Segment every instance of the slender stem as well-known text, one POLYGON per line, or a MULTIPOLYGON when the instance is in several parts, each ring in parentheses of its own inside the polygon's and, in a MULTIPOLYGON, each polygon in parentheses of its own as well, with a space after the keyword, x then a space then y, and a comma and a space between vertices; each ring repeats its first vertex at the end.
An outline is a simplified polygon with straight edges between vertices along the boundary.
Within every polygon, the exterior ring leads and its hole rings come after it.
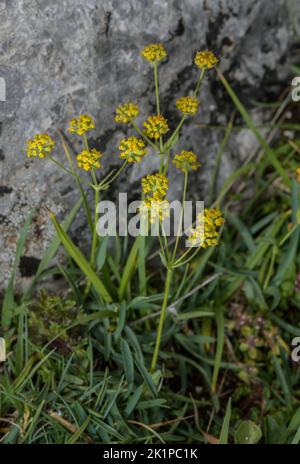
POLYGON ((158 81, 158 63, 156 62, 154 62, 154 68, 153 66, 154 72, 155 90, 156 98, 157 114, 160 114, 160 103, 159 98, 158 81))
POLYGON ((84 144, 86 150, 89 151, 89 147, 86 134, 83 134, 82 138, 83 136, 83 140, 84 144))
POLYGON ((100 183, 101 186, 104 187, 109 186, 120 174, 126 166, 128 163, 128 162, 126 159, 114 176, 111 178, 109 180, 106 184, 105 181, 105 180, 100 183))
POLYGON ((171 155, 170 150, 168 150, 167 153, 166 161, 163 168, 163 174, 166 175, 167 175, 168 169, 169 164, 171 155))
POLYGON ((171 259, 170 258, 170 255, 169 250, 167 238, 163 225, 163 221, 162 220, 161 225, 162 233, 164 241, 166 252, 167 260, 171 259))
POLYGON ((263 288, 265 290, 268 288, 271 277, 274 270, 274 265, 277 253, 278 250, 276 246, 273 246, 271 258, 271 260, 266 278, 264 283, 263 288))
POLYGON ((164 148, 165 149, 170 149, 173 141, 175 139, 179 132, 184 122, 187 117, 186 113, 185 115, 183 115, 177 127, 167 142, 165 143, 164 148))
POLYGON ((81 182, 81 180, 75 169, 74 163, 70 153, 68 147, 63 138, 63 134, 59 131, 60 136, 62 140, 62 143, 64 151, 74 177, 75 177, 83 202, 83 206, 86 214, 88 225, 91 232, 93 231, 93 226, 90 209, 87 201, 86 194, 86 193, 83 188, 81 182))
MULTIPOLYGON (((97 227, 98 214, 97 209, 99 201, 99 189, 97 188, 95 190, 95 197, 94 218, 93 230, 92 243, 90 259, 90 263, 93 267, 95 263, 95 256, 97 245, 98 240, 97 231, 97 227)), ((93 168, 92 167, 91 173, 94 185, 95 186, 97 187, 97 182, 96 176, 93 168)))
POLYGON ((203 78, 205 74, 206 69, 202 69, 199 77, 193 94, 195 95, 193 96, 197 96, 199 93, 201 86, 203 78))
POLYGON ((160 151, 157 145, 154 143, 142 132, 134 121, 131 121, 132 125, 134 128, 139 134, 143 139, 155 149, 155 151, 160 151))
MULTIPOLYGON (((166 149, 166 147, 170 148, 172 143, 176 137, 180 130, 184 122, 187 117, 187 115, 183 115, 177 127, 174 132, 171 136, 169 140, 166 142, 165 147, 166 149)), ((196 98, 198 96, 205 73, 205 69, 202 69, 195 88, 193 94, 196 98)))
POLYGON ((165 318, 166 316, 166 310, 168 302, 168 298, 170 289, 172 274, 172 270, 170 267, 167 272, 165 284, 163 301, 162 306, 159 322, 157 331, 156 340, 154 351, 151 364, 150 371, 153 372, 155 371, 160 347, 163 330, 165 318))
POLYGON ((174 248, 172 256, 172 262, 174 262, 176 255, 177 250, 182 229, 182 225, 184 213, 185 203, 187 188, 188 175, 188 171, 186 170, 184 174, 184 181, 182 199, 182 206, 180 215, 180 219, 178 227, 176 239, 174 248))
POLYGON ((201 243, 191 255, 184 261, 182 261, 183 258, 188 255, 188 254, 192 249, 193 247, 188 248, 188 250, 174 263, 173 268, 175 268, 180 267, 189 263, 197 254, 200 248, 201 248, 202 242, 201 243))
POLYGON ((48 159, 58 166, 61 169, 65 172, 73 176, 74 176, 74 173, 68 169, 61 163, 54 158, 48 155, 48 159))
POLYGON ((281 247, 286 241, 295 231, 298 228, 299 224, 297 223, 295 224, 294 224, 284 237, 282 239, 279 244, 279 247, 281 247))

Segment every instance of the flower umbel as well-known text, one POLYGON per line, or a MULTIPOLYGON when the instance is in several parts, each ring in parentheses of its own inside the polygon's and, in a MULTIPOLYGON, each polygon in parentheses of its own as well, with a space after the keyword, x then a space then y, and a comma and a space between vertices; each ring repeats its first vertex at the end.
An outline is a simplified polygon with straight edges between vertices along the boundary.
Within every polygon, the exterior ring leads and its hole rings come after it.
POLYGON ((142 57, 149 62, 153 63, 154 62, 163 60, 167 55, 166 51, 162 43, 154 43, 150 44, 144 48, 141 52, 142 57))
POLYGON ((94 148, 90 150, 84 150, 79 154, 77 155, 77 159, 78 167, 85 170, 85 171, 89 171, 93 168, 96 169, 101 167, 100 161, 99 161, 102 156, 102 153, 94 148))
POLYGON ((214 55, 214 53, 208 50, 203 50, 205 51, 198 51, 196 54, 194 61, 197 66, 201 69, 209 69, 213 67, 219 62, 218 58, 214 55))
POLYGON ((27 141, 27 155, 30 159, 31 158, 35 157, 44 158, 51 153, 55 144, 55 143, 48 134, 36 134, 34 138, 27 141))
POLYGON ((133 103, 129 102, 122 105, 119 105, 116 111, 115 121, 118 122, 126 124, 130 123, 131 121, 137 117, 139 113, 139 109, 138 106, 133 103))
POLYGON ((203 212, 199 214, 197 220, 197 224, 195 228, 191 229, 188 235, 188 242, 190 246, 197 246, 205 248, 218 245, 219 239, 219 234, 218 230, 222 225, 224 223, 224 219, 221 212, 218 208, 205 208, 203 212))
POLYGON ((174 157, 173 162, 177 169, 179 169, 184 172, 186 172, 190 170, 196 170, 202 165, 198 162, 197 157, 197 155, 192 151, 186 151, 182 150, 180 154, 176 154, 174 157))
POLYGON ((197 113, 198 109, 198 101, 196 97, 195 97, 185 96, 187 97, 182 97, 176 101, 176 106, 182 113, 187 114, 193 115, 197 113))
POLYGON ((162 174, 158 173, 154 174, 152 174, 148 175, 142 179, 142 190, 145 195, 149 198, 150 195, 155 200, 160 200, 164 198, 167 192, 168 188, 168 178, 162 174))
POLYGON ((153 224, 158 220, 161 222, 162 221, 170 216, 170 205, 168 199, 156 199, 149 197, 144 200, 141 204, 140 208, 140 212, 143 217, 150 217, 150 223, 153 224))
POLYGON ((152 139, 158 139, 163 135, 169 131, 169 128, 167 120, 163 116, 159 114, 160 115, 149 116, 145 122, 144 121, 145 132, 148 137, 152 139))
POLYGON ((122 139, 119 146, 119 150, 121 151, 120 156, 120 158, 125 159, 130 163, 135 163, 140 162, 143 156, 146 155, 147 151, 145 147, 145 144, 142 139, 137 138, 137 137, 132 136, 126 139, 122 139))
POLYGON ((70 120, 69 127, 68 131, 71 133, 77 133, 78 135, 82 135, 86 133, 88 131, 96 127, 92 117, 88 115, 84 114, 70 120))

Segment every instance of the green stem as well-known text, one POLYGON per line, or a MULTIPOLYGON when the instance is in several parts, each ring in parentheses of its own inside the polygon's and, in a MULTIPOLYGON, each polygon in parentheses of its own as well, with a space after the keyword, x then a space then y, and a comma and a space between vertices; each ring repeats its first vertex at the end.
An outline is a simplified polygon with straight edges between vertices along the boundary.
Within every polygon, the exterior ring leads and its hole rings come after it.
POLYGON ((145 141, 155 149, 155 151, 160 151, 157 145, 156 145, 142 132, 134 121, 131 121, 132 125, 134 128, 145 141))
POLYGON ((65 172, 73 176, 74 178, 74 173, 68 169, 62 164, 59 162, 54 158, 50 156, 48 156, 48 159, 58 166, 61 169, 65 172))
POLYGON ((167 156, 165 164, 163 170, 163 174, 166 175, 167 175, 169 163, 170 161, 170 156, 171 154, 169 149, 167 152, 167 156))
POLYGON ((173 268, 175 268, 183 266, 187 264, 196 256, 198 252, 201 247, 201 243, 192 254, 184 261, 181 260, 191 251, 193 247, 189 247, 187 251, 174 263, 173 268))
POLYGON ((184 174, 184 182, 182 198, 182 206, 180 215, 180 219, 177 234, 175 244, 172 256, 172 261, 173 263, 175 259, 178 246, 180 237, 181 236, 180 231, 182 231, 182 225, 184 213, 185 203, 187 188, 188 175, 188 171, 186 170, 184 174))
POLYGON ((201 87, 202 81, 204 77, 206 69, 202 69, 196 85, 193 95, 196 96, 198 95, 201 87))
POLYGON ((86 134, 83 134, 82 138, 83 136, 83 140, 84 144, 86 150, 89 151, 89 147, 86 134))
POLYGON ((163 330, 165 318, 166 316, 166 309, 167 307, 170 288, 172 275, 172 270, 170 267, 167 272, 165 284, 163 301, 162 306, 159 322, 157 331, 156 340, 154 351, 151 364, 150 371, 153 372, 155 371, 160 347, 163 330))
MULTIPOLYGON (((92 243, 90 259, 90 263, 94 268, 95 261, 95 257, 98 239, 96 226, 97 226, 98 215, 97 208, 99 201, 99 189, 95 187, 95 198, 94 219, 93 230, 92 243)), ((96 187, 98 186, 96 176, 93 168, 92 167, 91 173, 94 185, 96 187)))
POLYGON ((266 278, 264 283, 263 288, 265 290, 268 288, 269 284, 270 281, 274 270, 274 266, 277 253, 277 248, 275 245, 272 250, 271 260, 266 278))
POLYGON ((72 172, 74 177, 75 177, 76 181, 78 187, 83 201, 83 205, 86 215, 89 228, 92 233, 93 230, 93 226, 90 209, 87 201, 86 194, 82 186, 80 177, 79 176, 76 171, 72 157, 66 144, 63 138, 63 134, 59 131, 60 136, 62 140, 62 143, 64 151, 72 172))
POLYGON ((106 180, 108 176, 100 184, 100 186, 104 187, 104 188, 109 186, 120 174, 126 166, 128 163, 128 162, 126 159, 114 176, 111 178, 109 180, 106 184, 105 181, 106 180))
MULTIPOLYGON (((177 127, 174 132, 166 143, 164 147, 164 148, 170 148, 172 143, 176 137, 180 130, 184 122, 187 117, 187 115, 183 115, 177 127)), ((196 98, 198 96, 201 86, 205 73, 205 69, 202 69, 199 77, 194 91, 193 94, 196 98)))
POLYGON ((282 239, 279 244, 279 247, 281 247, 286 241, 295 231, 298 228, 299 224, 297 223, 295 224, 294 224, 284 237, 282 239))
POLYGON ((159 116, 160 112, 160 103, 159 98, 158 81, 158 67, 157 62, 154 62, 154 73, 155 89, 156 99, 157 113, 159 116))
POLYGON ((167 142, 165 143, 164 148, 165 149, 169 150, 171 147, 171 145, 178 134, 184 122, 187 117, 186 113, 185 115, 183 115, 177 127, 167 142))

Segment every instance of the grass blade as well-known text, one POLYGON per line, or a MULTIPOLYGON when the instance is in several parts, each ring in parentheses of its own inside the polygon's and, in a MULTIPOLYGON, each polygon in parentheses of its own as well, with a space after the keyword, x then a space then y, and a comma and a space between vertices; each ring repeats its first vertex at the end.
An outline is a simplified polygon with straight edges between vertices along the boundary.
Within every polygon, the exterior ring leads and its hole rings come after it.
POLYGON ((75 245, 63 229, 57 220, 54 214, 50 212, 50 216, 55 228, 58 235, 65 249, 71 258, 73 259, 84 274, 94 286, 95 288, 105 301, 109 303, 112 302, 112 298, 106 288, 92 268, 79 249, 75 245))
POLYGON ((6 330, 9 328, 13 315, 13 309, 15 305, 14 296, 14 282, 16 271, 19 265, 21 257, 25 244, 26 239, 32 219, 34 212, 33 210, 27 218, 23 227, 21 230, 16 249, 15 259, 13 267, 11 276, 8 283, 7 288, 5 292, 1 315, 1 320, 3 329, 6 330))
POLYGON ((262 147, 265 151, 268 157, 271 164, 278 174, 283 180, 286 185, 290 186, 290 180, 285 170, 280 163, 276 157, 276 155, 255 125, 250 115, 244 106, 241 102, 236 94, 222 73, 218 68, 217 72, 220 79, 240 114, 249 128, 253 133, 262 147))
POLYGON ((219 440, 219 444, 228 444, 228 440, 229 430, 231 415, 231 398, 229 398, 226 409, 226 411, 223 422, 220 436, 219 440))

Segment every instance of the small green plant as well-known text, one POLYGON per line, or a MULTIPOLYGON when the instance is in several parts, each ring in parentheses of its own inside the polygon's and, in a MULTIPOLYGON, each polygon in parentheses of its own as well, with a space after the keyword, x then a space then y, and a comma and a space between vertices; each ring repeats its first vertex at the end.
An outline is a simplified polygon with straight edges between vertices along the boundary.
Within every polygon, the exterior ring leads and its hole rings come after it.
MULTIPOLYGON (((101 192, 107 191, 123 170, 131 164, 142 162, 150 146, 160 158, 160 168, 158 173, 148 175, 142 179, 143 202, 140 210, 142 223, 146 218, 148 223, 144 227, 148 231, 149 223, 157 222, 161 260, 166 270, 163 299, 150 371, 155 372, 158 359, 172 280, 175 269, 187 266, 197 255, 200 249, 216 246, 219 240, 219 229, 223 224, 224 220, 218 208, 205 209, 198 217, 196 226, 187 231, 189 247, 184 253, 179 250, 180 231, 182 230, 184 209, 186 200, 189 172, 196 170, 201 166, 194 152, 184 150, 179 153, 172 155, 180 136, 180 132, 186 119, 195 115, 198 110, 198 96, 206 71, 217 64, 218 60, 211 51, 196 52, 195 65, 201 70, 192 95, 184 96, 176 100, 176 106, 182 116, 175 130, 165 139, 170 130, 167 119, 161 114, 158 80, 158 65, 167 55, 163 44, 151 44, 142 49, 141 56, 153 66, 157 114, 149 116, 144 123, 144 130, 140 129, 135 121, 139 113, 139 107, 131 101, 117 107, 115 120, 119 123, 130 124, 140 137, 133 135, 119 142, 120 158, 125 160, 117 172, 112 171, 100 179, 98 173, 101 168, 102 153, 94 148, 90 150, 87 133, 95 127, 93 119, 85 114, 71 120, 68 132, 79 135, 82 139, 83 150, 76 156, 79 174, 76 170, 72 156, 64 142, 63 146, 69 167, 65 166, 52 155, 55 143, 48 134, 39 134, 27 142, 27 157, 48 158, 66 172, 74 177, 79 187, 92 235, 90 257, 86 258, 79 249, 75 247, 71 239, 61 227, 54 215, 50 214, 59 237, 69 255, 81 269, 87 279, 87 283, 84 294, 86 299, 93 285, 101 298, 109 304, 115 300, 108 287, 112 287, 114 282, 104 283, 96 268, 96 257, 103 241, 97 234, 98 206, 101 192), (169 164, 171 160, 183 176, 182 209, 174 245, 168 241, 164 228, 164 220, 169 214, 167 196, 169 164), (86 183, 94 190, 95 204, 93 218, 90 211, 84 186, 86 181, 80 176, 80 169, 90 173, 90 180, 86 183)), ((140 275, 147 279, 144 251, 147 246, 142 235, 133 246, 128 260, 128 277, 132 274, 135 258, 132 254, 136 247, 139 253, 140 275)), ((125 298, 127 282, 124 278, 127 274, 126 265, 117 294, 120 302, 125 298)))
POLYGON ((76 152, 65 133, 60 132, 65 162, 54 149, 60 144, 47 134, 39 134, 28 142, 27 156, 51 161, 73 178, 79 189, 79 198, 62 223, 49 211, 56 233, 38 267, 36 274, 21 296, 14 293, 14 281, 34 213, 30 214, 20 233, 12 274, 3 297, 0 339, 0 443, 168 443, 300 443, 299 385, 300 367, 290 359, 291 338, 300 336, 299 185, 295 153, 299 152, 300 139, 287 140, 281 130, 288 129, 300 132, 300 125, 283 121, 283 102, 275 102, 277 119, 264 127, 269 137, 264 137, 219 68, 212 52, 198 52, 194 60, 200 71, 194 92, 179 99, 173 106, 181 113, 174 129, 164 116, 158 90, 159 64, 167 55, 162 44, 152 44, 141 52, 152 68, 155 87, 156 112, 140 123, 138 104, 124 101, 116 110, 115 122, 128 125, 130 133, 118 143, 120 166, 105 174, 105 155, 95 148, 89 136, 95 125, 92 116, 81 115, 71 120, 68 131, 78 145, 76 152), (188 197, 188 179, 197 173, 202 161, 189 147, 179 153, 176 146, 187 118, 194 118, 198 110, 198 96, 205 73, 214 66, 217 77, 233 102, 234 108, 226 126, 205 125, 205 129, 224 133, 216 159, 206 208, 201 214, 196 224, 184 232, 193 246, 185 248, 179 235, 168 237, 163 221, 169 217, 169 167, 174 164, 182 184, 182 198, 188 197), (149 173, 141 181, 141 227, 148 231, 154 225, 159 233, 155 237, 142 234, 136 237, 99 236, 95 226, 98 222, 98 201, 110 197, 116 180, 134 164, 156 154, 159 158, 157 172, 149 173), (218 173, 226 144, 236 131, 247 128, 256 137, 262 149, 254 153, 218 187, 218 173), (74 243, 68 230, 79 211, 84 214, 91 235, 90 248, 84 252, 74 243), (60 245, 66 250, 67 259, 54 262, 60 245), (51 291, 38 290, 52 274, 51 291), (226 224, 224 228, 220 209, 226 213, 226 224), (272 133, 279 133, 278 142, 272 141, 272 133), (96 204, 91 206, 91 190, 96 204), (60 283, 53 292, 54 282, 60 283))

